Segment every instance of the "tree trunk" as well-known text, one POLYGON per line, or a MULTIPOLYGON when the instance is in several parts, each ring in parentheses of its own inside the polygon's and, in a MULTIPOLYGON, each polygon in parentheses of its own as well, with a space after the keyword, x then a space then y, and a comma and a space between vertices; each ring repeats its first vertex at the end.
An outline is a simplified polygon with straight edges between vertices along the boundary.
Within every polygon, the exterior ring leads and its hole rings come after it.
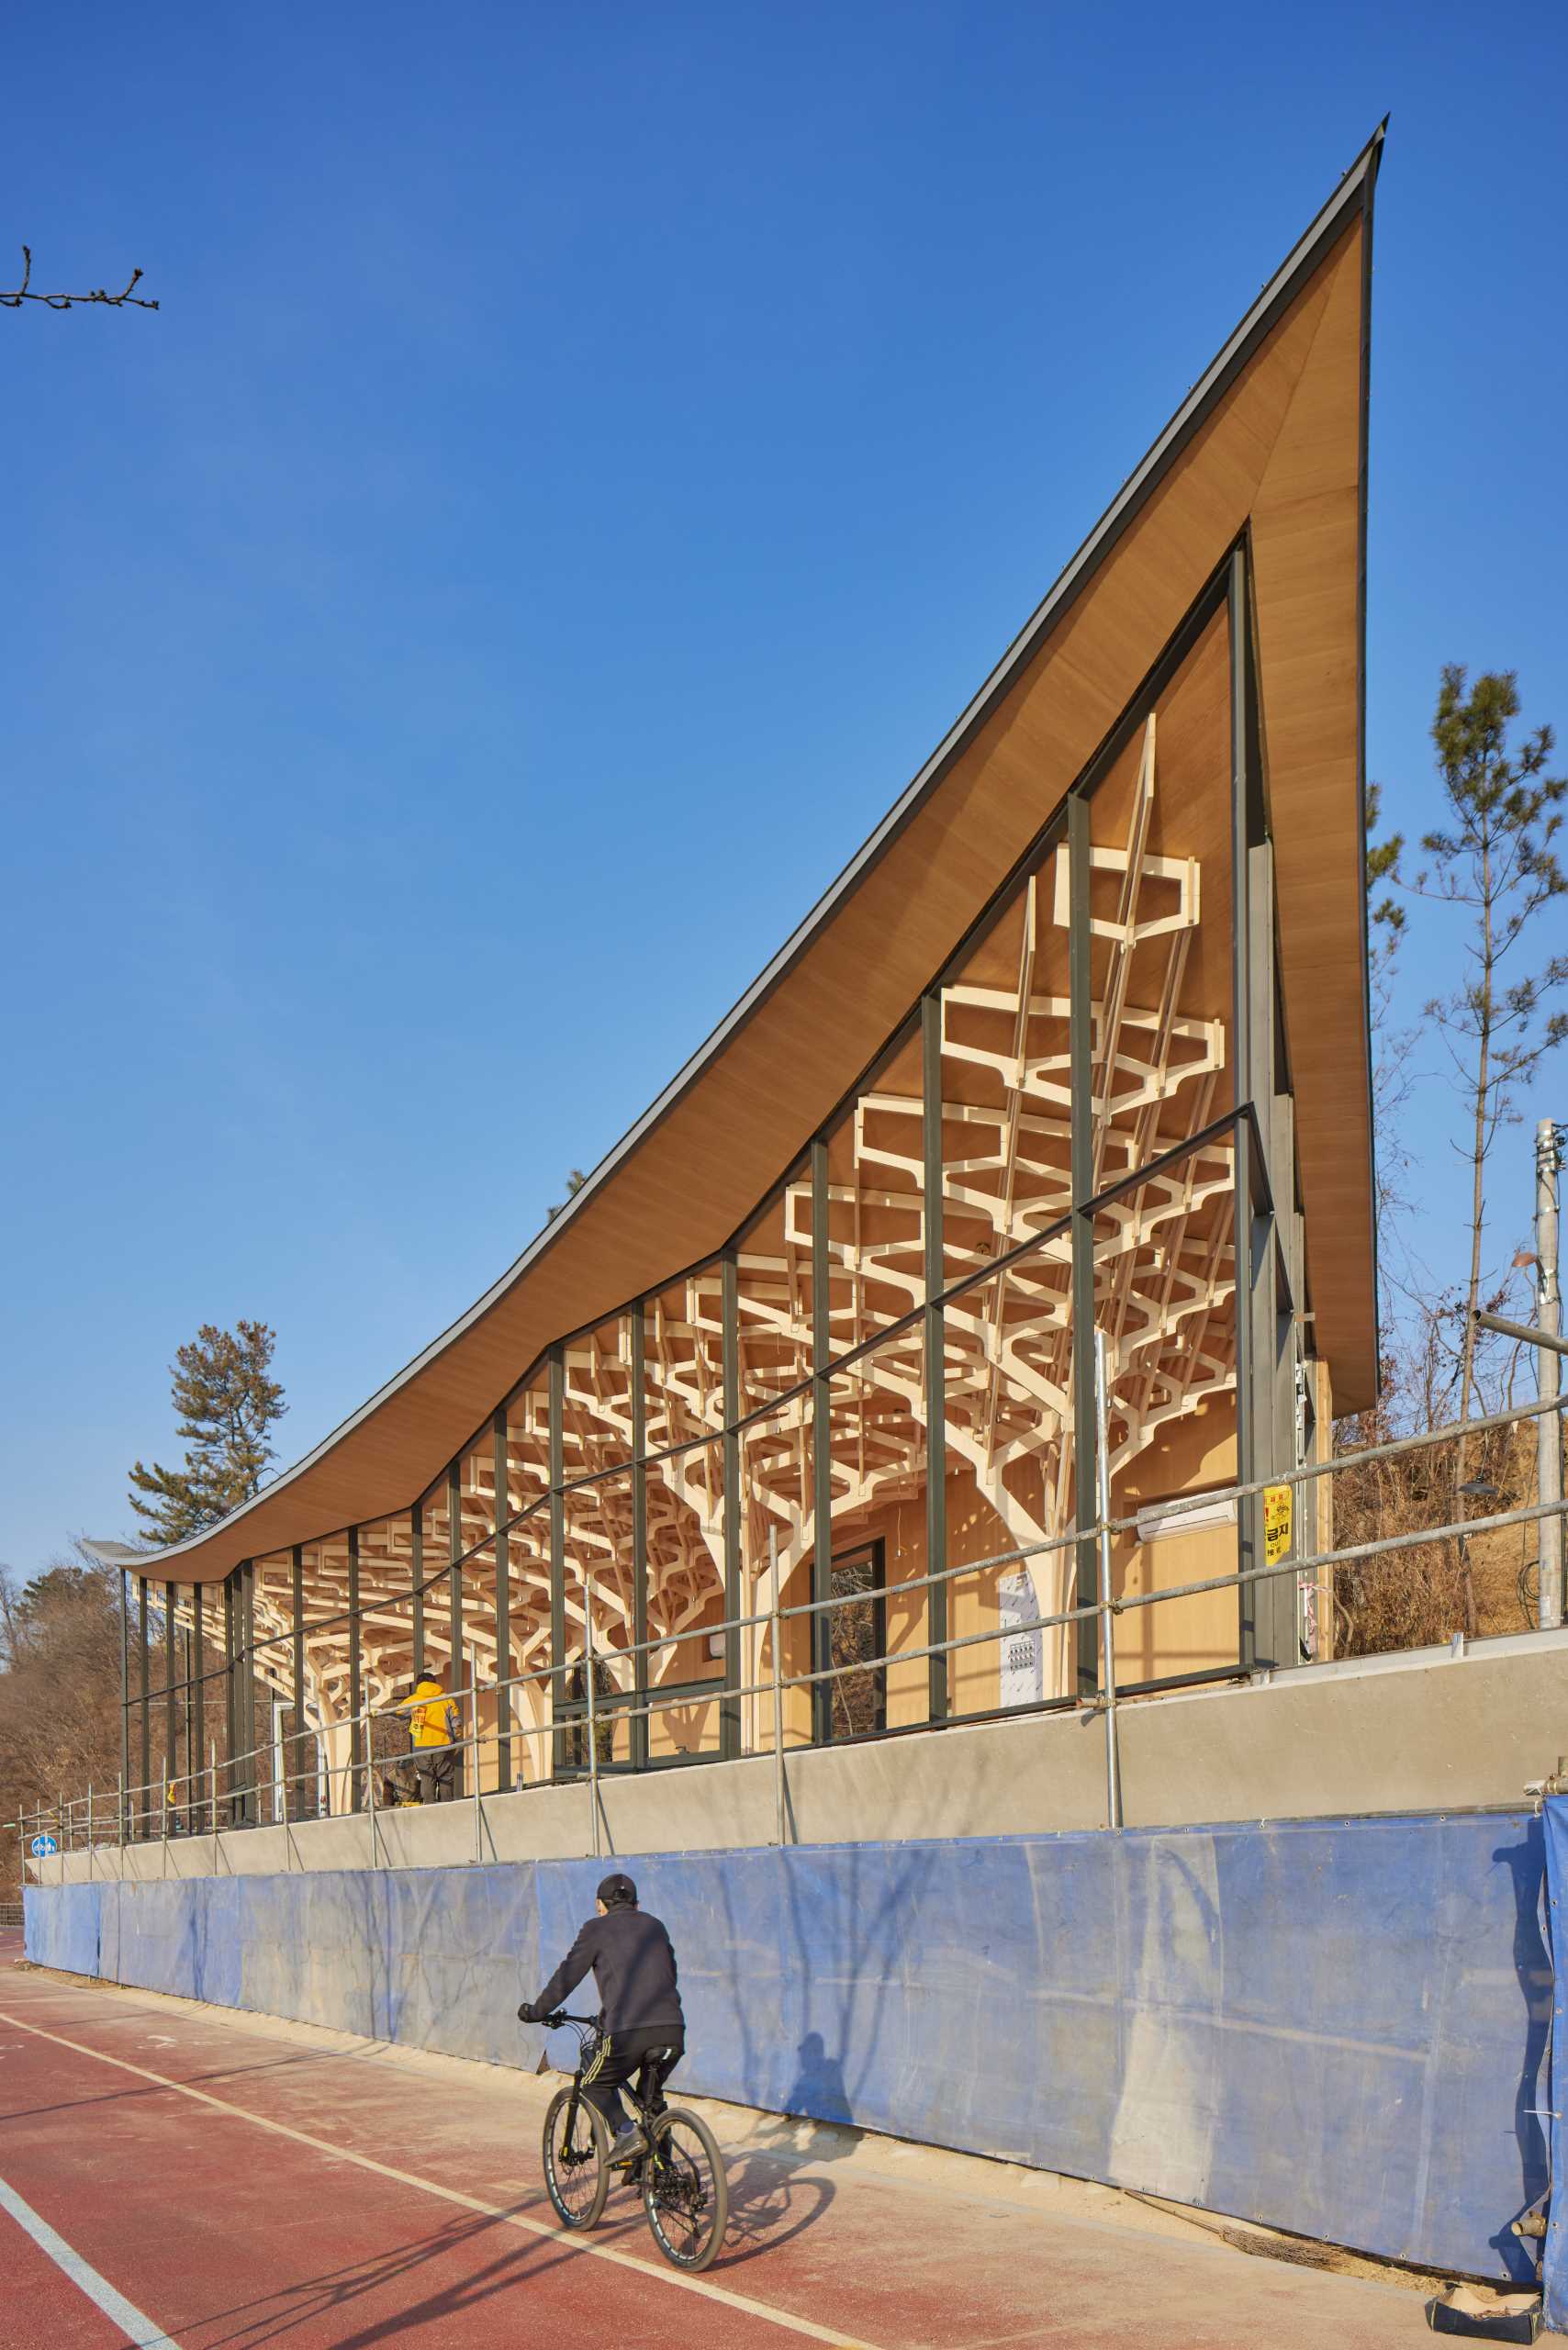
MULTIPOLYGON (((1482 977, 1477 1011, 1477 1058, 1473 1104, 1471 1257, 1462 1340, 1460 1420, 1468 1421, 1474 1386, 1475 1318, 1480 1300, 1484 1209, 1484 1167, 1487 1145, 1486 1124, 1490 1081, 1490 1038, 1493 1007, 1493 893, 1489 833, 1484 832, 1482 909, 1483 936, 1482 977)), ((1473 1580, 1467 1541, 1462 1537, 1458 1541, 1459 1586, 1466 1637, 1473 1639, 1478 1630, 1473 1580)), ((1454 1519, 1462 1517, 1463 1497, 1458 1489, 1465 1481, 1467 1444, 1462 1433, 1456 1447, 1453 1484, 1454 1519)))

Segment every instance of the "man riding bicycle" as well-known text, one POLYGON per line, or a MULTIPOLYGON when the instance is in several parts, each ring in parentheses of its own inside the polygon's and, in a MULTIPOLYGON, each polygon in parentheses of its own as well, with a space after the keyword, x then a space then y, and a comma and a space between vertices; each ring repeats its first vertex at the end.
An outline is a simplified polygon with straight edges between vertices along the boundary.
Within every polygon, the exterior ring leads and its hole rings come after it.
POLYGON ((684 2017, 678 1992, 676 1956, 663 1922, 638 1910, 636 1886, 625 1873, 613 1873, 599 1885, 596 1915, 583 1924, 567 1955, 534 2002, 524 2001, 518 2009, 520 2020, 537 2025, 556 2011, 592 1968, 603 2013, 603 2038, 581 2085, 584 2096, 599 2112, 611 2140, 609 2165, 620 2168, 648 2150, 643 2132, 628 2117, 620 2090, 641 2068, 643 2102, 653 2112, 661 2109, 663 2085, 684 2053, 684 2017))

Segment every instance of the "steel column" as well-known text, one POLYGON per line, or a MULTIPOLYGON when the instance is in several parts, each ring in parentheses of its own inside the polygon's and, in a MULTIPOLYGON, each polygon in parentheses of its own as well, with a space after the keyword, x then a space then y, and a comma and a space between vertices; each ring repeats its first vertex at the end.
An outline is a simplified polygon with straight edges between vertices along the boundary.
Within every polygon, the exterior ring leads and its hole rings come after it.
POLYGON ((165 1756, 163 1778, 165 1790, 170 1779, 178 1776, 178 1729, 175 1612, 174 1602, 175 1586, 172 1581, 164 1583, 164 1639, 163 1642, 165 1756))
MULTIPOLYGON (((472 1673, 465 1673, 465 1633, 461 1560, 464 1547, 462 1516, 462 1471, 460 1459, 450 1465, 447 1476, 449 1580, 449 1639, 452 1662, 448 1695, 455 1701, 465 1682, 470 1684, 470 1713, 476 1708, 476 1663, 472 1673)), ((468 1749, 460 1749, 454 1758, 453 1800, 462 1796, 468 1749)), ((468 1723, 469 1735, 477 1740, 476 1717, 468 1723)), ((474 1788, 477 1788, 476 1749, 473 1770, 474 1788)))
POLYGON ((741 1684, 741 1638, 736 1620, 745 1612, 741 1510, 740 1438, 736 1425, 740 1416, 740 1374, 738 1314, 738 1270, 735 1250, 726 1249, 721 1265, 722 1371, 724 1430, 722 1441, 723 1536, 723 1692, 721 1707, 721 1755, 730 1759, 741 1754, 743 1743, 739 1688, 741 1684))
POLYGON ((350 1810, 358 1811, 363 1807, 366 1756, 361 1717, 363 1706, 362 1632, 360 1590, 360 1528, 354 1525, 348 1529, 349 1703, 351 1720, 350 1754, 350 1810))
POLYGON ((244 1819, 250 1824, 259 1819, 259 1780, 256 1729, 255 1617, 254 1612, 255 1561, 246 1559, 240 1567, 241 1622, 241 1749, 245 1758, 241 1767, 244 1819))
POLYGON ((141 1832, 145 1832, 151 1777, 151 1743, 149 1619, 148 1583, 145 1576, 138 1578, 138 1628, 140 1726, 140 1801, 137 1807, 141 1822, 141 1832))
POLYGON ((646 1706, 650 1681, 648 1651, 648 1583, 646 1493, 646 1383, 644 1306, 640 1301, 632 1310, 633 1559, 632 1563, 634 1714, 631 1727, 630 1751, 633 1769, 645 1770, 649 1761, 651 1723, 646 1706))
POLYGON ((239 1703, 237 1642, 237 1570, 231 1570, 224 1580, 225 1724, 227 1749, 228 1807, 230 1825, 239 1818, 234 1805, 237 1787, 235 1758, 238 1751, 239 1703))
MULTIPOLYGON (((1235 1103, 1252 1106, 1260 1169, 1254 1169, 1238 1125, 1236 1224, 1237 1475, 1246 1483, 1294 1464, 1288 1435, 1281 1455, 1281 1427, 1294 1427, 1294 1394, 1282 1406, 1279 1392, 1293 1377, 1288 1327, 1281 1360, 1282 1266, 1278 1259, 1276 1202, 1292 1199, 1294 1169, 1281 1156, 1276 1136, 1274 923, 1272 852, 1267 828, 1252 651, 1248 555, 1242 545, 1231 556, 1227 589, 1230 686, 1232 899, 1232 1069, 1235 1103)), ((1238 1651, 1244 1669, 1270 1667, 1297 1662, 1295 1587, 1291 1577, 1279 1577, 1238 1585, 1238 1651)), ((1263 1504, 1255 1494, 1238 1503, 1238 1563, 1244 1571, 1263 1561, 1263 1504)))
POLYGON ((123 1844, 126 1840, 125 1792, 130 1781, 129 1747, 129 1572, 122 1566, 118 1571, 120 1629, 120 1688, 121 1708, 120 1743, 120 1812, 117 1823, 117 1841, 123 1844))
MULTIPOLYGON (((1094 1125, 1091 929, 1091 801, 1080 792, 1068 800, 1068 843, 1070 890, 1070 1034, 1072 1370, 1074 1424, 1074 1505, 1077 1531, 1075 1606, 1097 1608, 1102 1597, 1096 1537, 1089 1530, 1095 1514, 1098 1480, 1095 1356, 1095 1229, 1092 1211, 1094 1125)), ((1076 1684, 1080 1700, 1093 1700, 1100 1687, 1100 1641, 1094 1615, 1079 1618, 1076 1643, 1076 1684)))
POLYGON ((185 1660, 183 1681, 183 1769, 180 1775, 187 1782, 191 1781, 196 1768, 196 1751, 193 1744, 193 1681, 194 1670, 192 1636, 188 1631, 179 1635, 185 1660))
MULTIPOLYGON (((812 1214, 812 1429, 813 1551, 811 1596, 818 1611, 810 1617, 809 1656, 812 1673, 826 1673, 831 1660, 831 1617, 824 1605, 832 1596, 832 1391, 828 1367, 831 1360, 830 1210, 828 1144, 819 1136, 811 1147, 812 1214)), ((831 1733, 831 1684, 819 1678, 811 1684, 812 1736, 815 1743, 825 1743, 831 1733)))
POLYGON ((187 1756, 188 1798, 194 1818, 205 1751, 205 1587, 198 1583, 192 1586, 193 1630, 191 1642, 194 1661, 190 1689, 190 1707, 187 1723, 187 1756))
MULTIPOLYGON (((495 1499, 495 1558, 497 1674, 496 1750, 497 1753, 496 1790, 503 1794, 512 1785, 511 1729, 511 1690, 508 1684, 511 1670, 509 1539, 504 1521, 510 1514, 510 1491, 507 1412, 504 1405, 495 1413, 493 1423, 495 1499)), ((474 1765, 477 1781, 477 1750, 476 1745, 474 1765)))
POLYGON ((559 1777, 567 1766, 563 1715, 566 1700, 566 1596, 564 1473, 564 1429, 565 1378, 563 1348, 557 1343, 549 1352, 547 1398, 548 1418, 550 1651, 551 1678, 552 1774, 559 1777))
MULTIPOLYGON (((925 1528, 928 1574, 940 1577, 947 1565, 945 1315, 939 1300, 945 1285, 943 1205, 942 1062, 942 1000, 939 989, 924 994, 920 1007, 923 1091, 923 1219, 925 1303, 924 1321, 924 1375, 927 1450, 925 1528)), ((928 1660, 928 1710, 931 1722, 946 1720, 949 1708, 949 1658, 944 1653, 933 1653, 928 1660)), ((928 1645, 935 1651, 947 1638, 950 1615, 947 1583, 938 1580, 928 1584, 928 1645)))
POLYGON ((422 1499, 410 1509, 411 1579, 411 1634, 413 1679, 417 1682, 425 1673, 424 1518, 422 1499))
POLYGON ((293 1704, 295 1721, 295 1734, 290 1766, 291 1803, 286 1807, 290 1817, 301 1816, 306 1733, 305 1710, 305 1662, 303 1547, 296 1544, 291 1550, 291 1612, 293 1704))
MULTIPOLYGON (((1561 1289, 1559 1269, 1559 1171, 1562 1151, 1561 1130, 1552 1119, 1538 1122, 1535 1148, 1536 1174, 1535 1221, 1537 1246, 1537 1324, 1547 1339, 1561 1337, 1561 1289)), ((1562 1515, 1540 1520, 1538 1621, 1542 1630, 1561 1628, 1564 1610, 1564 1528, 1562 1515)), ((1539 1499, 1543 1505, 1562 1502, 1563 1458, 1562 1429, 1560 1414, 1542 1410, 1537 1422, 1539 1499)), ((1541 1345, 1536 1348, 1539 1401, 1545 1404, 1555 1400, 1561 1390, 1561 1359, 1552 1345, 1541 1345)))

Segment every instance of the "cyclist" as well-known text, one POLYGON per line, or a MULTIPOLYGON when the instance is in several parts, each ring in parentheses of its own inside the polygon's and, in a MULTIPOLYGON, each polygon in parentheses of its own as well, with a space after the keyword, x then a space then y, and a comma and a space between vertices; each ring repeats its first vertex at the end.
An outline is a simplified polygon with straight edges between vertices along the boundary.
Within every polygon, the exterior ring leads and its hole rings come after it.
POLYGON ((518 2011, 521 2021, 538 2024, 556 2010, 592 1968, 601 2004, 603 2038, 581 2082, 584 2095, 600 2113, 611 2141, 609 2163, 620 2168, 648 2150, 643 2132, 628 2117, 620 2090, 643 2067, 643 2100, 652 2111, 661 2109, 663 2084, 684 2053, 684 2022, 674 1949, 664 1923, 638 1908, 636 1885, 623 1872, 608 1874, 598 1888, 596 1915, 583 1924, 567 1955, 536 2000, 522 2002, 518 2011))

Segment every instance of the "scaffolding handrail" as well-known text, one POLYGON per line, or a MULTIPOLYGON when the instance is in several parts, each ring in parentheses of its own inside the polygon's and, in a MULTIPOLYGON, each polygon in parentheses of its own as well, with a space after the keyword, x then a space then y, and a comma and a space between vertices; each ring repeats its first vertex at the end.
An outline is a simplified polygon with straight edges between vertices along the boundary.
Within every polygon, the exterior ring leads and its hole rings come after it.
MULTIPOLYGON (((858 1673, 920 1662, 1027 1633, 1063 1628, 1105 1612, 1117 1616, 1213 1592, 1294 1575, 1304 1578, 1318 1571, 1410 1548, 1477 1536, 1568 1514, 1568 1502, 1530 1505, 1291 1557, 1145 1593, 1103 1595, 1094 1601, 991 1626, 915 1648, 885 1649, 872 1656, 787 1674, 776 1669, 768 1680, 731 1684, 716 1677, 687 1685, 692 1690, 711 1691, 704 1702, 722 1706, 777 1691, 810 1688, 858 1673)), ((543 1662, 480 1683, 476 1671, 467 1687, 444 1692, 454 1704, 469 1703, 470 1728, 433 1752, 478 1752, 484 1746, 554 1738, 563 1728, 594 1720, 594 1697, 553 1706, 549 1723, 480 1729, 476 1718, 478 1695, 495 1695, 534 1683, 551 1683, 591 1659, 594 1663, 646 1654, 678 1645, 684 1639, 771 1625, 778 1636, 786 1620, 825 1615, 836 1607, 864 1604, 864 1593, 835 1594, 786 1607, 778 1599, 770 1609, 654 1636, 643 1642, 595 1647, 591 1621, 585 1622, 585 1644, 573 1657, 543 1662)), ((259 1774, 240 1768, 275 1755, 278 1740, 238 1751, 222 1759, 228 1791, 219 1798, 216 1745, 207 1766, 182 1774, 165 1769, 158 1778, 117 1788, 117 1818, 122 1830, 128 1803, 132 1820, 147 1818, 149 1807, 135 1800, 159 1793, 165 1823, 171 1811, 170 1791, 187 1781, 208 1780, 207 1804, 215 1825, 220 1800, 231 1807, 263 1792, 259 1774)), ((1070 1534, 979 1561, 971 1561, 898 1583, 892 1590, 900 1595, 961 1574, 973 1574, 1038 1552, 1070 1547, 1138 1522, 1107 1519, 1070 1534)), ((353 1779, 362 1770, 373 1775, 376 1763, 368 1734, 373 1721, 405 1710, 368 1699, 357 1714, 323 1727, 322 1733, 302 1729, 286 1734, 285 1743, 315 1738, 332 1729, 349 1730, 353 1751, 343 1771, 353 1779)), ((90 1830, 95 1790, 90 1786, 85 1796, 62 1795, 57 1807, 38 1806, 18 1815, 18 1835, 24 1835, 27 1822, 54 1822, 72 1832, 84 1800, 90 1830)), ((677 1701, 675 1691, 654 1688, 640 1696, 635 1686, 609 1699, 617 1719, 647 1719, 677 1701)), ((322 1776, 319 1762, 310 1767, 270 1774, 264 1784, 274 1793, 322 1776)), ((1294 1472, 1294 1482, 1387 1454, 1375 1447, 1370 1450, 1294 1472)), ((1491 1416, 1492 1426, 1535 1415, 1540 1406, 1524 1406, 1517 1412, 1491 1416)), ((1255 1492, 1294 1481, 1283 1476, 1256 1483, 1255 1492)), ((1249 1668, 1238 1659, 1233 1678, 1248 1678, 1249 1668)), ((1211 1503, 1226 1495, 1211 1491, 1193 1501, 1211 1503)), ((1546 1408, 1568 1410, 1568 1399, 1553 1399, 1546 1408)), ((1426 1439, 1436 1442, 1454 1432, 1443 1429, 1426 1439)), ((291 1824, 285 1793, 282 1825, 291 1824)), ((1413 1439, 1401 1439, 1393 1449, 1409 1449, 1413 1439)), ((1482 1423, 1461 1424, 1467 1433, 1475 1433, 1482 1423)), ((197 1796, 186 1807, 200 1811, 203 1800, 197 1796)), ((1051 1703, 1098 1702, 1068 1698, 1051 1703)))

